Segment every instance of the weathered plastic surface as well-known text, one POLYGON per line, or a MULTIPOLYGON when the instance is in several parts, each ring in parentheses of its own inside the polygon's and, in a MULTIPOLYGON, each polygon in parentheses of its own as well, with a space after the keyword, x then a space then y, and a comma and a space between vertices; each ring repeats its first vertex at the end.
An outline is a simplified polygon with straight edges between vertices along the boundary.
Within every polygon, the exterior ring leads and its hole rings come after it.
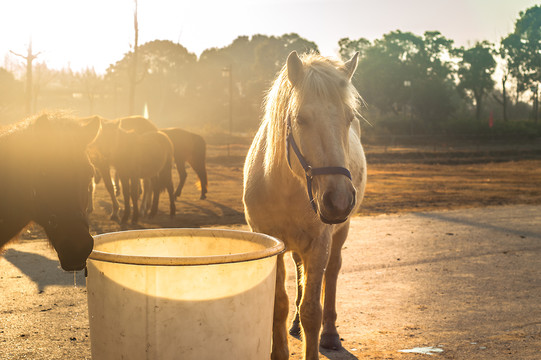
POLYGON ((95 236, 94 250, 88 261, 87 285, 92 357, 99 360, 140 359, 225 359, 270 359, 276 266, 276 255, 283 251, 283 243, 269 236, 247 232, 211 229, 154 229, 112 233, 95 236))

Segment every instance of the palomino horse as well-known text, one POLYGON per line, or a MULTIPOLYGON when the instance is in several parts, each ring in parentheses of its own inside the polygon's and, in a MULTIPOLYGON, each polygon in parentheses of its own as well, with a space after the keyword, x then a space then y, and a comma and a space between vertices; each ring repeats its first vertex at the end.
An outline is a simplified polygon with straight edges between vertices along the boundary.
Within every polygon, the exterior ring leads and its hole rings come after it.
POLYGON ((184 130, 179 128, 168 128, 160 130, 168 135, 172 142, 174 147, 174 157, 178 174, 179 174, 180 181, 175 193, 176 198, 180 197, 184 185, 187 177, 186 167, 185 163, 188 162, 199 178, 201 194, 200 199, 206 199, 207 188, 208 184, 206 166, 206 144, 204 140, 201 136, 184 130))
POLYGON ((2 130, 0 134, 0 209, 0 248, 17 235, 26 225, 33 221, 43 227, 51 244, 57 252, 62 268, 67 271, 80 270, 85 267, 87 258, 93 247, 93 239, 90 234, 86 214, 87 191, 93 171, 86 153, 86 146, 96 138, 100 128, 100 120, 94 120, 84 124, 60 113, 45 113, 38 117, 30 118, 2 130))
MULTIPOLYGON (((356 116, 361 100, 350 80, 357 66, 357 54, 345 64, 313 54, 307 55, 301 60, 293 51, 266 98, 266 108, 262 123, 254 139, 246 159, 244 171, 244 200, 246 219, 252 230, 272 235, 283 240, 287 251, 292 252, 302 278, 298 278, 297 314, 290 332, 302 332, 305 359, 318 359, 320 330, 322 325, 321 347, 335 349, 342 347, 336 327, 336 314, 335 303, 337 278, 341 263, 341 248, 347 237, 349 226, 349 216, 355 212, 363 197, 366 180, 366 162, 360 139, 360 124, 356 116), (321 304, 323 282, 324 299, 323 310, 321 304)), ((282 253, 278 258, 273 333, 272 359, 287 359, 289 355, 286 325, 288 313, 288 300, 286 291, 284 258, 282 253)))

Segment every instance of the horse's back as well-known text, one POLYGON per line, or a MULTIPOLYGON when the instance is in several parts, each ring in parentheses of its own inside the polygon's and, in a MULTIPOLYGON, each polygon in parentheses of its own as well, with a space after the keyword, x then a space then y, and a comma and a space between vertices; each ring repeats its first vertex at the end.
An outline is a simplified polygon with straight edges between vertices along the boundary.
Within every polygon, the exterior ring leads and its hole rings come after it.
POLYGON ((171 167, 173 152, 173 146, 168 136, 159 130, 155 132, 149 132, 139 135, 139 140, 137 143, 137 151, 139 159, 139 167, 143 177, 153 176, 162 170, 166 166, 171 167))
POLYGON ((171 140, 173 142, 175 159, 186 161, 192 161, 196 159, 201 159, 204 161, 206 150, 206 143, 202 136, 179 128, 167 128, 159 130, 166 134, 171 140))
POLYGON ((150 120, 142 116, 129 116, 127 117, 120 118, 117 120, 121 129, 128 130, 132 130, 137 133, 142 134, 147 132, 158 131, 158 127, 150 120))

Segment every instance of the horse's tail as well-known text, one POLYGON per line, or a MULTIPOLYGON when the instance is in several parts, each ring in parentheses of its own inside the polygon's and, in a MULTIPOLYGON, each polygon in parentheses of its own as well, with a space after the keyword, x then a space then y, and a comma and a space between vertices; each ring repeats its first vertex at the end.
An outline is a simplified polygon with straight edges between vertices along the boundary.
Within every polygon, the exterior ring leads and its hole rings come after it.
POLYGON ((206 167, 206 143, 204 139, 198 135, 194 135, 193 154, 193 160, 190 164, 199 177, 201 189, 206 193, 208 188, 208 183, 206 167))
POLYGON ((168 187, 172 187, 172 179, 173 157, 173 144, 169 138, 166 134, 162 133, 164 136, 164 140, 166 140, 166 148, 167 148, 165 161, 163 166, 158 175, 158 187, 160 192, 167 190, 169 191, 168 187))

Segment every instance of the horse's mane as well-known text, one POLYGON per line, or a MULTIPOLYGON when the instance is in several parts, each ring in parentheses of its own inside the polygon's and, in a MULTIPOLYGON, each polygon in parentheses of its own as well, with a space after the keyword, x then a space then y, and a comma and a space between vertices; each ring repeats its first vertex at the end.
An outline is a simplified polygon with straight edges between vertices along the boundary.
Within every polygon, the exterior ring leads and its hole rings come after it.
POLYGON ((267 127, 267 147, 265 163, 268 169, 273 163, 285 160, 285 152, 286 120, 288 116, 295 116, 298 112, 303 101, 307 97, 340 103, 350 108, 355 115, 360 115, 359 111, 362 100, 357 91, 341 69, 345 63, 324 57, 314 53, 310 53, 301 56, 305 77, 298 88, 293 88, 288 78, 287 65, 282 68, 267 95, 265 99, 265 113, 262 121, 267 127))
POLYGON ((22 120, 5 126, 0 128, 0 137, 5 136, 12 134, 18 133, 30 127, 35 123, 37 119, 45 116, 51 122, 58 126, 58 128, 69 127, 73 127, 74 121, 73 123, 74 117, 71 111, 63 110, 44 110, 36 114, 29 116, 22 120))

